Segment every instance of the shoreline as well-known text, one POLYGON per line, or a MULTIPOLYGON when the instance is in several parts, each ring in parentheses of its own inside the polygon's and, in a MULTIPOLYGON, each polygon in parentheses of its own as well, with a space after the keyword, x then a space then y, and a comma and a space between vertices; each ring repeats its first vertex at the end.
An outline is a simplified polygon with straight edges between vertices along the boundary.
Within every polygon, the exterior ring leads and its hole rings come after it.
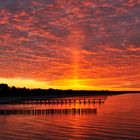
POLYGON ((67 91, 63 91, 63 93, 45 93, 31 94, 33 95, 26 93, 25 95, 25 93, 21 95, 20 93, 20 96, 18 92, 18 94, 12 94, 14 95, 8 94, 10 95, 6 94, 2 96, 0 96, 0 105, 5 104, 21 104, 27 101, 34 101, 49 100, 57 98, 68 98, 73 97, 71 98, 76 97, 86 97, 93 96, 98 97, 98 96, 102 97, 105 96, 105 97, 109 96, 125 94, 131 94, 140 93, 139 91, 131 92, 133 91, 73 91, 69 92, 67 91))

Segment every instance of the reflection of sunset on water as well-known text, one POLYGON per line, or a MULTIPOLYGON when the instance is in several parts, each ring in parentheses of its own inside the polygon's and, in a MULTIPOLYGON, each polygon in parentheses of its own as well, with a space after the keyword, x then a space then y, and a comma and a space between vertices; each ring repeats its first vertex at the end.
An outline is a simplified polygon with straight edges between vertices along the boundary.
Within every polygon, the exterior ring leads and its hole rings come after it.
MULTIPOLYGON (((71 107, 76 107, 80 108, 80 107, 84 108, 84 106, 89 108, 92 107, 97 107, 97 113, 85 113, 81 115, 77 114, 64 114, 32 115, 0 115, 0 121, 2 129, 0 130, 0 134, 2 139, 9 139, 9 136, 13 140, 17 137, 21 137, 26 139, 44 139, 42 138, 51 139, 56 139, 60 140, 65 139, 83 139, 81 140, 87 139, 91 139, 95 138, 98 140, 104 139, 106 140, 111 139, 116 140, 116 137, 122 139, 125 137, 127 139, 139 138, 139 123, 140 119, 139 114, 140 114, 139 105, 139 94, 131 94, 127 94, 111 96, 108 97, 104 104, 90 104, 80 105, 79 103, 75 105, 71 105, 71 107), (10 135, 5 135, 8 133, 10 135), (106 137, 103 136, 106 135, 106 137)), ((15 106, 15 108, 33 108, 38 106, 38 108, 49 108, 48 105, 51 108, 65 108, 69 107, 69 104, 53 105, 35 104, 37 105, 25 104, 27 105, 9 105, 9 107, 7 105, 3 105, 3 108, 12 108, 15 106)))

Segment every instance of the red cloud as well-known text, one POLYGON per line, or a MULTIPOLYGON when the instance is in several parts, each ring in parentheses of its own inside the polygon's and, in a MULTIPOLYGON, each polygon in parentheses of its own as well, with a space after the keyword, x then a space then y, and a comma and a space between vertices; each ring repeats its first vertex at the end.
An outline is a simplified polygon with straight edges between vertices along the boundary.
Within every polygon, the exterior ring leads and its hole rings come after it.
POLYGON ((140 10, 139 6, 140 2, 135 0, 131 0, 127 1, 123 0, 113 1, 102 1, 98 2, 90 0, 85 0, 83 1, 79 0, 75 1, 71 0, 67 1, 63 0, 55 1, 26 1, 7 3, 3 2, 4 4, 0 10, 0 77, 9 78, 13 77, 28 78, 37 80, 48 81, 54 85, 60 84, 58 81, 64 82, 72 80, 80 80, 84 85, 97 86, 103 88, 134 88, 138 88, 140 69, 139 58, 140 60, 139 50, 140 40, 139 35, 140 25, 139 10, 140 10))

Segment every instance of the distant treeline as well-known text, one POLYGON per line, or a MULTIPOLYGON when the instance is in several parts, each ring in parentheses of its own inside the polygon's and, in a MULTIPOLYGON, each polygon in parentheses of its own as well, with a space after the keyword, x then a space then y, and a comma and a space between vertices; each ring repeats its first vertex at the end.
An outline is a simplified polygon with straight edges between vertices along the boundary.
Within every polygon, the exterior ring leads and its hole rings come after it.
POLYGON ((83 95, 92 95, 96 93, 96 94, 99 93, 104 93, 109 91, 93 91, 77 90, 67 90, 51 89, 53 88, 47 89, 34 89, 24 88, 26 87, 22 88, 17 88, 14 86, 10 87, 6 84, 0 84, 0 96, 24 96, 22 97, 27 96, 46 96, 51 97, 56 96, 54 97, 59 96, 59 97, 68 96, 83 95))
MULTIPOLYGON (((116 91, 100 90, 95 90, 91 91, 85 90, 66 90, 50 89, 34 89, 24 88, 26 87, 22 88, 18 88, 14 87, 15 86, 10 87, 6 84, 0 84, 0 95, 1 97, 8 96, 8 97, 13 96, 27 97, 38 96, 55 97, 73 96, 94 95, 103 95, 116 94, 129 93, 131 92, 132 94, 132 91, 116 91)), ((138 93, 138 91, 135 91, 135 93, 138 93)))

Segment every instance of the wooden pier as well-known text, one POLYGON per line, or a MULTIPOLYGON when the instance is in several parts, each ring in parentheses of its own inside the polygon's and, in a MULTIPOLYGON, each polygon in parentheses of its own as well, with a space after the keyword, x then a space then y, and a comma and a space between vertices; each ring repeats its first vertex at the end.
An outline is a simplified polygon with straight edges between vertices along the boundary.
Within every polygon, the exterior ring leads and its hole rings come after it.
POLYGON ((77 104, 75 103, 84 104, 88 104, 86 103, 90 104, 93 103, 93 104, 97 103, 101 104, 105 102, 107 98, 94 98, 82 97, 78 98, 74 97, 76 98, 72 97, 74 98, 59 98, 43 99, 29 99, 31 100, 23 99, 6 99, 6 100, 4 99, 0 101, 0 104, 77 104))
POLYGON ((103 99, 98 98, 100 99, 95 98, 91 99, 93 98, 89 98, 77 99, 72 98, 74 99, 65 99, 57 98, 59 99, 54 99, 44 100, 40 100, 26 101, 21 102, 21 103, 26 104, 77 104, 75 103, 84 104, 89 103, 90 104, 91 103, 96 104, 94 103, 99 103, 100 104, 105 102, 106 98, 101 98, 103 99))

